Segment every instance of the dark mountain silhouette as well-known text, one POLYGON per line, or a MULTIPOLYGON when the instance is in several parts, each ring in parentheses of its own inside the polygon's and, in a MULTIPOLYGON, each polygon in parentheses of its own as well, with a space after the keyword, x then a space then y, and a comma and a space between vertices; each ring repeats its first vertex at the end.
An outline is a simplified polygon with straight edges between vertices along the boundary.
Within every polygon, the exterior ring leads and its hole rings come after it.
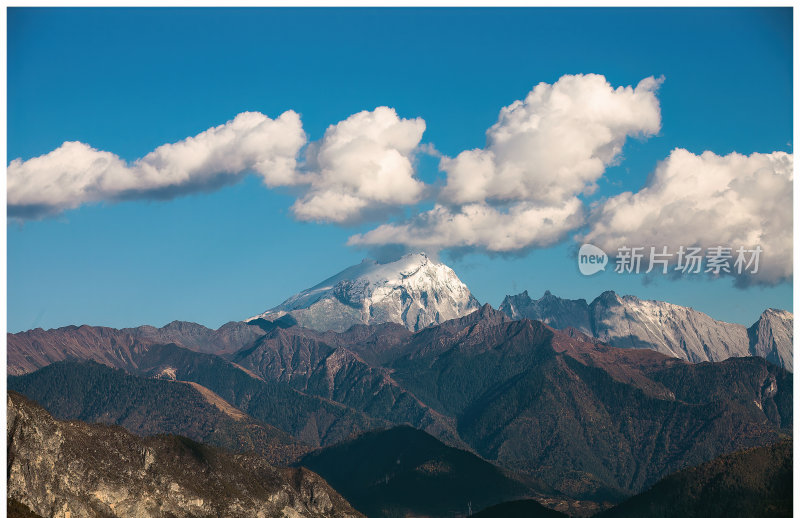
POLYGON ((531 499, 526 499, 502 503, 490 507, 472 515, 475 518, 567 518, 569 515, 550 509, 531 499))
POLYGON ((41 518, 40 516, 34 513, 26 506, 15 499, 9 498, 7 501, 7 518, 41 518))
POLYGON ((372 518, 403 516, 465 516, 470 506, 475 510, 506 500, 553 491, 533 479, 516 477, 471 453, 449 447, 426 433, 406 426, 381 431, 369 432, 349 441, 314 452, 302 459, 301 464, 322 476, 358 509, 372 518))
POLYGON ((792 478, 793 459, 792 440, 787 438, 773 444, 752 448, 723 456, 698 466, 684 469, 663 479, 648 490, 597 516, 601 518, 636 518, 640 517, 663 518, 730 518, 734 517, 767 518, 791 517, 793 497, 792 478))

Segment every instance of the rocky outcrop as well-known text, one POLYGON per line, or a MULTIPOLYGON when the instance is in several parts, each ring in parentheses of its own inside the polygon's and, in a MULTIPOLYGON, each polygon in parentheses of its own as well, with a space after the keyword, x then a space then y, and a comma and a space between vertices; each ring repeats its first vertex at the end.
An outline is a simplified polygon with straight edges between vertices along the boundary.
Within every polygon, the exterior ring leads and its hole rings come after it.
POLYGON ((8 497, 21 503, 43 517, 74 518, 101 516, 128 517, 172 516, 303 517, 354 517, 361 516, 319 476, 305 469, 277 469, 258 456, 235 455, 177 436, 139 438, 117 427, 54 420, 45 410, 15 393, 9 393, 7 400, 8 497))
POLYGON ((793 314, 786 311, 774 309, 766 309, 755 324, 748 329, 748 334, 750 341, 750 351, 752 355, 764 357, 769 361, 785 368, 789 371, 793 371, 793 314))

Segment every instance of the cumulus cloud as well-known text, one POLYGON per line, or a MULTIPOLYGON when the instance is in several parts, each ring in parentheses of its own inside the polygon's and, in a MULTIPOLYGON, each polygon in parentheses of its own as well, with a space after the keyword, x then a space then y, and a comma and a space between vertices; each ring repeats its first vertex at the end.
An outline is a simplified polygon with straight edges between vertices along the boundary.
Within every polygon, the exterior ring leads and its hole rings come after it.
POLYGON ((296 169, 296 155, 306 142, 299 115, 291 110, 273 120, 258 112, 242 112, 231 121, 175 143, 162 145, 147 155, 129 164, 113 153, 95 149, 81 142, 67 142, 48 154, 27 160, 15 159, 9 165, 7 171, 8 212, 11 217, 42 217, 93 202, 144 197, 169 197, 219 186, 237 179, 246 171, 253 171, 260 175, 267 186, 290 185, 301 181, 296 169))
POLYGON ((352 236, 347 244, 359 246, 381 246, 387 244, 399 244, 411 248, 418 248, 435 251, 450 248, 479 248, 492 252, 513 252, 529 247, 533 242, 540 246, 550 246, 563 238, 564 229, 578 227, 583 219, 582 202, 577 198, 573 198, 565 203, 555 206, 540 206, 527 202, 519 202, 504 210, 484 203, 467 204, 455 211, 443 205, 438 205, 409 222, 397 225, 386 224, 366 233, 352 236))
POLYGON ((525 98, 501 109, 497 122, 488 129, 485 148, 463 151, 454 158, 442 157, 439 168, 446 173, 446 181, 435 208, 405 223, 381 226, 366 234, 353 236, 350 244, 366 246, 401 244, 414 248, 436 249, 462 247, 507 252, 552 245, 583 224, 583 207, 579 196, 592 192, 607 167, 619 158, 625 140, 631 136, 647 137, 659 132, 661 117, 656 92, 661 80, 650 77, 643 80, 635 87, 612 87, 602 75, 565 75, 553 84, 540 83, 525 98))
POLYGON ((307 146, 305 161, 297 160, 307 141, 299 115, 289 110, 274 120, 258 112, 241 113, 231 121, 175 143, 163 145, 130 164, 113 153, 95 149, 81 142, 67 142, 48 154, 27 160, 15 159, 8 166, 8 212, 11 217, 33 218, 51 215, 89 203, 137 198, 168 198, 201 190, 210 190, 238 180, 245 174, 252 172, 260 176, 267 187, 295 186, 300 196, 291 208, 296 219, 338 223, 350 223, 397 206, 418 203, 426 189, 425 184, 416 179, 413 158, 425 130, 423 119, 401 119, 392 108, 380 107, 372 111, 363 111, 329 127, 322 139, 307 146))
POLYGON ((720 156, 709 151, 696 155, 684 149, 674 149, 668 158, 659 164, 645 187, 636 193, 626 192, 611 198, 595 209, 588 234, 576 238, 596 245, 611 253, 622 246, 668 246, 673 253, 681 246, 753 248, 759 244, 762 248, 758 273, 743 275, 738 279, 741 284, 751 281, 771 284, 792 278, 792 209, 793 155, 782 152, 767 154, 754 153, 748 156, 736 153, 720 156))
POLYGON ((487 145, 482 149, 464 151, 454 158, 442 160, 441 167, 447 174, 447 182, 441 197, 451 203, 461 204, 487 200, 522 200, 547 204, 558 204, 579 193, 591 191, 596 181, 619 155, 627 136, 650 136, 660 130, 660 107, 655 93, 661 81, 650 77, 643 80, 634 88, 630 86, 613 88, 602 75, 565 75, 553 84, 540 83, 525 98, 501 109, 498 120, 487 132, 487 145))
POLYGON ((346 223, 360 219, 365 213, 394 206, 414 204, 421 200, 426 186, 415 177, 413 155, 425 130, 425 121, 420 118, 402 120, 392 108, 380 107, 372 111, 363 111, 329 127, 320 141, 309 146, 306 167, 310 190, 293 204, 292 211, 297 219, 325 222, 346 223))
POLYGON ((592 193, 607 167, 619 161, 626 138, 653 136, 661 127, 660 106, 656 95, 661 79, 645 78, 635 86, 613 87, 602 75, 565 75, 553 84, 540 83, 524 98, 501 109, 496 123, 487 130, 484 148, 465 150, 454 157, 441 156, 431 144, 420 144, 426 126, 423 118, 403 119, 391 107, 359 112, 328 128, 320 140, 308 143, 299 115, 290 109, 274 120, 258 112, 241 113, 231 121, 175 143, 167 144, 132 162, 80 142, 68 142, 47 154, 27 160, 14 159, 7 168, 8 216, 34 219, 91 203, 138 198, 166 198, 219 187, 254 172, 268 188, 292 185, 297 196, 291 210, 295 219, 342 224, 364 221, 398 207, 435 200, 434 207, 404 222, 383 224, 368 232, 352 236, 348 244, 376 249, 395 245, 432 251, 467 248, 505 254, 554 245, 586 224, 587 232, 575 238, 612 252, 622 246, 698 246, 763 247, 759 274, 738 282, 778 283, 792 276, 792 209, 793 155, 785 153, 719 156, 709 151, 699 155, 677 148, 658 166, 640 192, 625 192, 596 205, 587 216, 583 198, 592 193), (446 180, 437 195, 415 175, 415 154, 437 156, 446 180))

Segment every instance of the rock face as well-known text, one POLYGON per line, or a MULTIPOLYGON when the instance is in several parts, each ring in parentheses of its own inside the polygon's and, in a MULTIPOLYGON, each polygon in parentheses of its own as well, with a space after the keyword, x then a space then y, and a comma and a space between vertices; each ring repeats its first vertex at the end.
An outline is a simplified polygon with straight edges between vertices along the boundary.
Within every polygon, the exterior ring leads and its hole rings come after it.
POLYGON ((749 343, 744 326, 718 321, 705 314, 689 308, 665 302, 641 300, 632 296, 621 297, 612 292, 605 292, 591 303, 590 312, 595 337, 617 347, 638 348, 649 348, 670 356, 686 359, 695 363, 705 361, 720 361, 733 356, 749 356, 749 343))
POLYGON ((525 290, 522 294, 506 296, 498 309, 513 319, 524 319, 539 320, 552 327, 558 329, 574 328, 588 335, 592 335, 592 328, 589 316, 589 306, 585 299, 572 300, 559 298, 546 291, 543 297, 533 301, 525 290))
POLYGON ((774 309, 767 309, 755 324, 748 329, 751 347, 751 354, 764 357, 769 361, 792 371, 793 367, 793 314, 786 311, 774 309))
POLYGON ((433 260, 423 253, 407 254, 397 261, 381 264, 369 259, 349 268, 309 289, 291 297, 278 306, 247 320, 261 319, 274 320, 289 314, 303 327, 324 331, 344 331, 356 324, 377 324, 387 322, 399 323, 413 331, 451 319, 469 314, 480 306, 467 287, 448 266, 433 260))
POLYGON ((317 475, 304 469, 276 469, 259 457, 230 454, 178 436, 139 438, 119 428, 75 422, 56 421, 43 409, 15 393, 9 393, 7 401, 8 498, 22 503, 35 513, 46 517, 75 518, 102 516, 129 517, 171 516, 306 517, 352 517, 361 516, 317 475))
POLYGON ((653 349, 664 354, 693 362, 720 361, 730 357, 759 356, 790 371, 793 367, 792 338, 793 315, 785 311, 768 309, 749 330, 742 325, 718 321, 701 312, 685 307, 661 301, 642 300, 634 296, 620 296, 610 290, 602 294, 589 304, 584 300, 566 300, 554 296, 548 292, 539 300, 532 300, 527 293, 506 297, 499 309, 513 319, 526 318, 540 320, 557 329, 573 328, 616 347, 653 349))

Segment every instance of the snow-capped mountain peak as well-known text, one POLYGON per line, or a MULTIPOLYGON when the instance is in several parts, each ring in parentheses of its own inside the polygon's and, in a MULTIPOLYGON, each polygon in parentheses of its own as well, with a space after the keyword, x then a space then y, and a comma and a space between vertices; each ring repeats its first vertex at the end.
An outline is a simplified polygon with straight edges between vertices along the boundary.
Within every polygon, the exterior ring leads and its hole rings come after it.
POLYGON ((410 253, 393 262, 381 263, 368 259, 348 268, 316 285, 291 297, 278 306, 247 320, 258 318, 273 320, 290 313, 301 325, 315 329, 343 331, 355 324, 374 324, 386 322, 396 322, 414 330, 466 315, 478 308, 479 304, 452 269, 422 253, 410 253))

